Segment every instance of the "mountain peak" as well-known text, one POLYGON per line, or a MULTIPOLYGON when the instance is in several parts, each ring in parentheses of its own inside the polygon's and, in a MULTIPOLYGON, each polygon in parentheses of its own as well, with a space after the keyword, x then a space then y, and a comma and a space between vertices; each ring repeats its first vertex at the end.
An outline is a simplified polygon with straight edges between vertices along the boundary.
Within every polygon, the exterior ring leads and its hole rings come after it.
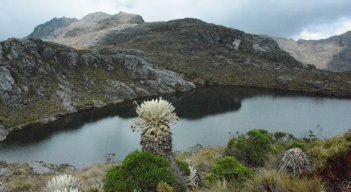
POLYGON ((36 27, 35 27, 33 31, 28 37, 35 38, 47 38, 54 34, 53 33, 53 32, 59 29, 69 25, 74 22, 79 21, 75 18, 68 18, 64 17, 58 18, 55 17, 49 21, 39 25, 36 27))
POLYGON ((329 38, 317 40, 306 40, 300 39, 297 41, 280 38, 274 38, 277 42, 281 48, 287 52, 296 59, 303 63, 308 64, 313 64, 318 68, 332 71, 336 72, 351 71, 351 57, 350 53, 351 49, 351 31, 348 31, 342 34, 329 37, 329 38))
POLYGON ((95 13, 91 13, 83 17, 81 20, 82 21, 98 22, 111 17, 112 15, 102 12, 93 12, 95 13))
POLYGON ((121 24, 139 24, 144 23, 144 21, 142 17, 140 15, 128 13, 120 11, 118 14, 113 15, 110 19, 115 21, 121 24))

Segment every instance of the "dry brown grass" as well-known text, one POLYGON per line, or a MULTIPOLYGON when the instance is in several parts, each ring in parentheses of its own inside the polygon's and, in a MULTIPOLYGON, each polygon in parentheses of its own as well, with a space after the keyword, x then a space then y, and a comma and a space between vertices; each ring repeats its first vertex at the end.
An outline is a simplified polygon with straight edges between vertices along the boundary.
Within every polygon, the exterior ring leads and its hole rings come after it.
POLYGON ((81 185, 81 191, 103 191, 103 180, 107 171, 112 167, 112 164, 101 164, 101 163, 93 166, 87 167, 80 170, 74 174, 80 181, 81 185))
POLYGON ((225 147, 217 147, 219 146, 214 147, 206 148, 202 150, 193 154, 185 153, 181 153, 177 155, 177 159, 182 160, 190 160, 191 164, 198 170, 201 177, 204 178, 207 173, 215 163, 216 162, 221 158, 222 158, 224 153, 225 147))
POLYGON ((201 191, 206 192, 237 192, 241 191, 241 190, 238 184, 237 184, 233 181, 230 182, 225 180, 219 181, 219 180, 215 182, 208 187, 201 190, 201 191))
POLYGON ((286 173, 282 172, 278 172, 275 170, 267 170, 263 169, 257 171, 255 176, 244 184, 244 188, 243 191, 248 192, 274 191, 293 192, 319 192, 324 191, 324 186, 320 179, 316 177, 289 177, 286 173))

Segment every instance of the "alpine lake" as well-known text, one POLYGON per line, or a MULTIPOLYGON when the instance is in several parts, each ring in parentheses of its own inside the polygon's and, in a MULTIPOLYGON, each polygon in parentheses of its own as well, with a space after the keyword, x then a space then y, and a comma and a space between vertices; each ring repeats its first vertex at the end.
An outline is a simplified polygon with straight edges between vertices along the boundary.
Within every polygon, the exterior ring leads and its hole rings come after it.
MULTIPOLYGON (((264 129, 270 132, 280 131, 290 133, 297 137, 305 137, 312 133, 320 138, 328 138, 345 133, 351 129, 351 99, 336 98, 311 95, 305 95, 294 93, 254 88, 232 87, 209 87, 197 89, 192 92, 165 96, 162 97, 173 104, 180 119, 172 128, 174 149, 178 151, 185 151, 198 144, 205 146, 212 146, 216 145, 225 146, 230 138, 237 133, 244 133, 253 129, 264 129)), ((44 126, 32 127, 12 134, 4 141, 0 143, 0 161, 17 162, 43 161, 49 163, 67 163, 78 167, 82 167, 105 161, 112 158, 116 161, 123 160, 128 153, 140 149, 140 132, 132 132, 131 127, 136 116, 135 108, 131 100, 124 103, 71 115, 44 126)))

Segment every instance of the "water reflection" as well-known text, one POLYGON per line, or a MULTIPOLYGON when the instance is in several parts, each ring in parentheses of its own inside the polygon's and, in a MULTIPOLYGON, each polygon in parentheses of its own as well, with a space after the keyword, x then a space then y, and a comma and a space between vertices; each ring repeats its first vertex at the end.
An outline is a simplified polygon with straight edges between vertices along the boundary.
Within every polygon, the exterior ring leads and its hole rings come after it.
POLYGON ((89 111, 84 111, 78 114, 73 114, 62 118, 56 121, 50 123, 46 125, 35 125, 8 135, 8 138, 2 143, 0 145, 25 144, 37 143, 47 138, 56 133, 71 131, 80 128, 85 124, 98 121, 105 118, 111 117, 118 116, 122 118, 131 118, 136 116, 135 111, 131 102, 125 102, 125 103, 108 106, 104 108, 91 110, 89 111))
MULTIPOLYGON (((351 128, 351 120, 348 116, 351 112, 351 100, 298 95, 260 89, 256 89, 225 87, 201 88, 191 93, 162 96, 173 103, 181 120, 175 125, 173 130, 175 150, 185 150, 189 147, 197 144, 208 145, 225 145, 229 138, 229 132, 239 132, 244 133, 251 129, 260 128, 273 132, 278 131, 290 132, 299 137, 308 134, 308 130, 313 130, 319 137, 329 137, 343 133, 351 128)), ((123 159, 129 152, 139 148, 140 133, 133 133, 130 128, 131 123, 136 115, 134 105, 130 102, 69 116, 46 126, 38 126, 12 134, 5 142, 0 143, 0 160, 15 162, 41 160, 54 163, 70 163, 79 167, 103 161, 106 153, 116 153, 119 160, 123 159)))
MULTIPOLYGON (((175 95, 165 95, 162 97, 173 103, 176 109, 176 112, 181 119, 199 119, 210 115, 223 113, 231 111, 236 111, 240 109, 241 105, 241 99, 248 97, 256 96, 263 93, 253 89, 215 87, 213 88, 204 88, 188 93, 179 93, 175 95)), ((90 122, 98 121, 105 118, 117 116, 125 119, 132 118, 136 116, 134 105, 130 102, 125 102, 125 103, 108 106, 102 109, 97 109, 83 112, 67 116, 57 121, 44 125, 36 125, 14 133, 9 135, 7 139, 0 145, 27 144, 36 143, 48 138, 55 133, 64 132, 77 129, 90 122)), ((137 100, 140 103, 144 100, 137 100)))

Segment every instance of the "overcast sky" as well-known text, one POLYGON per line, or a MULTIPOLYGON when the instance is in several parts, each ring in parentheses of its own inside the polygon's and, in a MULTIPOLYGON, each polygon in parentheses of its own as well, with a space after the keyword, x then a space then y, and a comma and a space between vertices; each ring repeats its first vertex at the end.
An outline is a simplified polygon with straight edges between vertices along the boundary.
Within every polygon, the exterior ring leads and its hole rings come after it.
POLYGON ((0 41, 12 37, 16 37, 21 38, 31 33, 34 27, 55 17, 64 17, 80 18, 87 14, 94 12, 101 11, 112 14, 122 11, 141 15, 146 22, 157 21, 164 21, 174 19, 189 17, 198 18, 211 23, 219 24, 241 30, 250 33, 284 37, 298 39, 317 39, 326 38, 330 36, 343 33, 351 29, 351 0, 171 0, 173 1, 165 0, 0 0, 0 41))

